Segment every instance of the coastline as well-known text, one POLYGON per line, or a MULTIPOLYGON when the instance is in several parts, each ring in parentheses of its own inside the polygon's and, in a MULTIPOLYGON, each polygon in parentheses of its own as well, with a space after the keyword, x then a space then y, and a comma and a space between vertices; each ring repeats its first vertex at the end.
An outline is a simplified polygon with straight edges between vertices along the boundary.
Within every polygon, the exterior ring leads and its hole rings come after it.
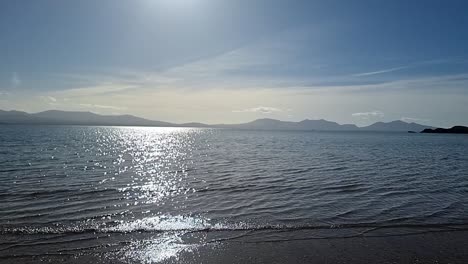
MULTIPOLYGON (((201 247, 196 253, 183 253, 180 257, 180 263, 349 263, 461 263, 465 263, 468 258, 468 231, 451 231, 443 232, 380 237, 330 238, 280 242, 272 242, 251 244, 239 243, 225 243, 216 251, 201 247)), ((163 263, 176 263, 169 260, 163 263)))
POLYGON ((158 261, 150 259, 118 259, 109 256, 109 252, 100 254, 60 254, 24 257, 14 257, 0 259, 0 263, 35 263, 39 262, 52 263, 59 263, 63 262, 80 264, 85 263, 167 263, 258 263, 346 263, 350 264, 359 263, 447 263, 458 264, 465 263, 468 258, 468 230, 459 231, 443 231, 371 237, 367 236, 315 239, 308 239, 288 240, 271 242, 253 241, 248 238, 243 238, 233 241, 223 241, 215 244, 209 243, 199 246, 191 250, 182 251, 175 257, 171 257, 158 261))

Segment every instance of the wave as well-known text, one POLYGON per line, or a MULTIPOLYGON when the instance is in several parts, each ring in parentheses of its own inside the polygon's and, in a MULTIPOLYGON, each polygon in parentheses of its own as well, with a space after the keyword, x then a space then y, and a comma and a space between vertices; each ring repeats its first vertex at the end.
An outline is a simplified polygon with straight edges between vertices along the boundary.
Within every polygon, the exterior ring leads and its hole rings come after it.
MULTIPOLYGON (((91 195, 98 193, 116 193, 120 192, 120 190, 116 188, 104 188, 96 189, 84 190, 80 188, 70 188, 68 189, 49 189, 34 191, 27 191, 23 192, 19 191, 15 192, 16 197, 17 196, 33 197, 46 196, 53 196, 59 194, 66 194, 67 196, 74 195, 78 196, 91 195)), ((10 195, 12 194, 7 194, 10 195)))
POLYGON ((63 255, 86 254, 96 252, 102 253, 109 258, 115 258, 126 262, 157 263, 172 258, 176 260, 181 253, 196 250, 198 246, 207 245, 217 246, 221 243, 263 243, 284 242, 302 240, 349 238, 358 237, 379 237, 411 235, 432 232, 459 231, 468 231, 468 223, 464 224, 443 223, 435 224, 400 224, 378 223, 362 223, 335 225, 320 224, 300 225, 257 225, 245 223, 231 223, 216 222, 204 217, 160 215, 132 221, 118 221, 95 224, 88 224, 84 223, 64 226, 42 226, 0 227, 0 235, 10 235, 9 241, 0 242, 0 259, 9 259, 18 257, 63 255), (45 247, 48 251, 42 252, 37 251, 25 253, 30 247, 45 247), (114 237, 109 233, 118 233, 114 237), (24 235, 31 235, 27 240, 24 235), (16 242, 14 237, 21 239, 16 242))
POLYGON ((468 230, 468 223, 404 223, 380 222, 337 224, 316 224, 294 225, 282 225, 278 224, 266 225, 258 225, 243 223, 213 223, 210 219, 198 217, 186 216, 177 216, 161 215, 130 221, 113 221, 105 223, 90 224, 86 223, 64 226, 57 225, 49 226, 23 226, 17 227, 13 226, 9 226, 0 227, 0 234, 27 234, 31 235, 38 234, 71 234, 94 233, 123 233, 146 232, 150 233, 179 232, 199 232, 244 231, 293 231, 308 230, 357 229, 361 228, 384 229, 438 229, 461 230, 468 230))

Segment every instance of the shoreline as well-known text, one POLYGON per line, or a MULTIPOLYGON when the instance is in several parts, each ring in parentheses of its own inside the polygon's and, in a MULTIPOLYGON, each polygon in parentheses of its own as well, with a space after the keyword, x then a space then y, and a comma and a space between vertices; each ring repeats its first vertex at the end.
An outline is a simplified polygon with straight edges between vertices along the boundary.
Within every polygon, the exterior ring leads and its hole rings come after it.
POLYGON ((441 231, 418 234, 411 234, 391 236, 370 237, 332 238, 296 240, 277 242, 241 243, 222 243, 214 249, 203 245, 194 252, 182 252, 178 261, 171 259, 160 263, 349 263, 461 263, 468 263, 468 231, 441 231))
MULTIPOLYGON (((265 241, 257 241, 248 236, 232 240, 224 240, 214 243, 206 243, 186 250, 182 249, 176 255, 163 258, 152 255, 152 250, 140 251, 146 256, 142 258, 119 258, 106 252, 91 254, 57 254, 37 256, 1 258, 0 263, 35 263, 39 262, 50 263, 132 263, 229 263, 341 263, 355 264, 360 263, 450 263, 455 264, 468 262, 468 230, 460 231, 441 231, 421 233, 377 236, 363 236, 307 239, 294 236, 288 240, 271 242, 265 241)), ((169 253, 171 249, 167 249, 163 254, 169 253)))

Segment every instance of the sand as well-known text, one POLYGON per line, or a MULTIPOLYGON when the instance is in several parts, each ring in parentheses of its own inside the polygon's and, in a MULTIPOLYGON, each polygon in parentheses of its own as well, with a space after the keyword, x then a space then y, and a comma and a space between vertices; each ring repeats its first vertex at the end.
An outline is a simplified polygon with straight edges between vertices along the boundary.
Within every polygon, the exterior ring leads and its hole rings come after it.
MULTIPOLYGON (((468 231, 449 231, 447 232, 434 232, 419 234, 388 236, 340 238, 293 240, 278 242, 262 242, 258 240, 240 239, 208 244, 196 248, 190 251, 181 251, 177 257, 172 257, 164 260, 159 263, 345 263, 349 264, 358 263, 468 263, 468 231)), ((118 259, 108 258, 108 255, 86 255, 57 255, 0 259, 0 263, 107 263, 145 263, 142 259, 118 259)))

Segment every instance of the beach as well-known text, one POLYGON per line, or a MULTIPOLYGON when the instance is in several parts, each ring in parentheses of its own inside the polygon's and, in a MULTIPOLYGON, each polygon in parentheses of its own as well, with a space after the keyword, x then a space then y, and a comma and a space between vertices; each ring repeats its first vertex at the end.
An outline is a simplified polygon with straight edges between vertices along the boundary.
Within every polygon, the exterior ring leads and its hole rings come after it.
MULTIPOLYGON (((448 264, 465 263, 468 256, 466 249, 468 245, 468 231, 444 231, 405 235, 378 237, 364 237, 325 239, 291 240, 280 242, 253 242, 248 240, 232 242, 223 242, 201 246, 193 250, 183 251, 176 257, 167 259, 159 263, 271 263, 351 263, 444 263, 448 264)), ((141 260, 106 258, 106 254, 71 256, 61 255, 4 258, 0 259, 0 263, 57 263, 61 262, 81 264, 86 263, 141 263, 141 260)))

